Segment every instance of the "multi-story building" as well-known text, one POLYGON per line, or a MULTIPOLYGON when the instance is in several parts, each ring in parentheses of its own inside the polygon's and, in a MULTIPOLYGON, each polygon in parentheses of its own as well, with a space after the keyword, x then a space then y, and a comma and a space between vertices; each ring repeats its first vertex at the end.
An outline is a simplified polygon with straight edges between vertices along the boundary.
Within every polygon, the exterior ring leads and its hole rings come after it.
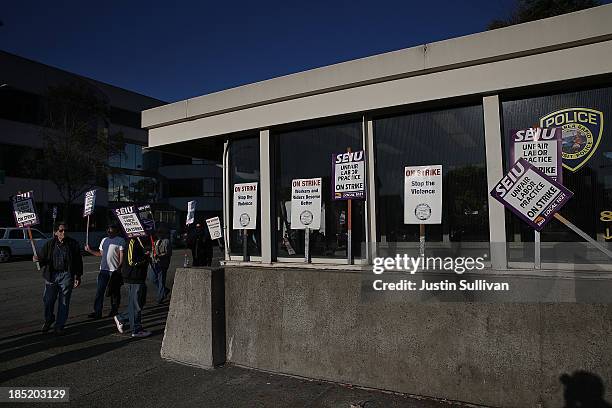
MULTIPOLYGON (((19 191, 34 191, 43 230, 50 230, 52 221, 52 207, 57 206, 59 210, 58 218, 65 218, 63 201, 53 181, 42 178, 34 178, 27 169, 43 149, 44 96, 49 87, 77 82, 84 83, 107 101, 109 106, 110 134, 121 132, 125 141, 124 153, 108 158, 111 169, 108 179, 98 180, 97 209, 91 223, 94 229, 103 229, 110 217, 107 209, 119 206, 127 202, 153 203, 157 218, 167 222, 175 229, 184 218, 187 200, 198 200, 199 215, 219 214, 221 210, 221 169, 212 162, 185 156, 142 149, 147 143, 147 132, 140 127, 140 114, 142 110, 159 106, 165 102, 17 56, 0 50, 0 225, 13 225, 13 220, 9 204, 9 197, 19 191)), ((78 199, 69 210, 75 215, 68 217, 75 222, 74 228, 80 229, 79 214, 82 210, 82 200, 78 199)))

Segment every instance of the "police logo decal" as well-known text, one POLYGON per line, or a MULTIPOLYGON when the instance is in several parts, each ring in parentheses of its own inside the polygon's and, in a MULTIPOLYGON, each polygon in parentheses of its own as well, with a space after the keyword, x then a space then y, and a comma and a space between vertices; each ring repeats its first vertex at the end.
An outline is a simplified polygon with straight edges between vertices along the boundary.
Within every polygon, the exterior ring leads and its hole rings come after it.
POLYGON ((595 152, 601 140, 603 133, 604 119, 603 112, 594 109, 586 108, 567 108, 550 113, 540 118, 540 127, 562 127, 562 151, 563 167, 573 172, 575 172, 588 162, 595 152))

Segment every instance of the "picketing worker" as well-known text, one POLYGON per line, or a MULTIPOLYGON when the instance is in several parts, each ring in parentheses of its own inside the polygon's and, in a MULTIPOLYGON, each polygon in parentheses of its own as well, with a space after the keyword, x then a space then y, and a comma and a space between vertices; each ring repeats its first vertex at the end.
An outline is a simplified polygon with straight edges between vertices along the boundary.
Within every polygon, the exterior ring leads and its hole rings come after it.
POLYGON ((67 236, 68 230, 65 222, 61 221, 54 226, 54 237, 45 243, 39 256, 33 256, 33 260, 39 263, 42 268, 42 274, 45 281, 45 285, 43 297, 45 322, 42 328, 42 333, 47 333, 55 322, 54 331, 58 336, 64 334, 64 329, 68 316, 72 290, 80 286, 83 272, 83 265, 79 242, 67 236), (59 297, 57 316, 55 314, 55 304, 59 297))
POLYGON ((142 310, 145 306, 147 290, 146 283, 147 271, 150 260, 150 252, 148 248, 145 248, 141 239, 137 237, 133 237, 128 240, 126 253, 124 257, 122 268, 122 277, 128 289, 128 306, 127 311, 114 316, 115 323, 119 332, 123 334, 128 324, 132 332, 131 337, 147 337, 151 335, 151 332, 143 329, 141 320, 142 316, 142 310))
POLYGON ((202 223, 198 222, 195 227, 195 233, 188 238, 188 247, 191 249, 193 261, 193 266, 211 266, 213 254, 213 243, 208 233, 204 229, 202 223))
POLYGON ((164 226, 160 226, 157 231, 156 238, 154 242, 154 250, 152 253, 152 261, 149 270, 149 277, 155 286, 156 287, 157 303, 160 304, 164 302, 170 291, 166 286, 167 271, 168 271, 172 254, 172 249, 169 237, 168 229, 164 226))
POLYGON ((114 224, 110 224, 107 228, 107 237, 103 238, 99 246, 98 250, 91 249, 89 245, 85 245, 85 250, 89 253, 95 256, 101 257, 100 270, 97 279, 97 286, 93 309, 93 312, 88 315, 88 317, 98 319, 102 317, 104 299, 107 288, 110 295, 111 306, 111 310, 108 317, 116 316, 120 305, 122 280, 121 273, 121 266, 123 262, 125 247, 125 240, 119 234, 119 230, 118 226, 114 224))

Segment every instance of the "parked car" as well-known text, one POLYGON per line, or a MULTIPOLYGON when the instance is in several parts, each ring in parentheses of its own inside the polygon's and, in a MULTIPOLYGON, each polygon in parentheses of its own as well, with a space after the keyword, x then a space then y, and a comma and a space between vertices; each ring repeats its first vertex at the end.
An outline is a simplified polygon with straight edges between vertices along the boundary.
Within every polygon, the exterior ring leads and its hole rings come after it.
MULTIPOLYGON (((11 257, 22 256, 33 256, 32 249, 26 228, 2 227, 0 230, 0 263, 8 261, 11 257)), ((42 232, 36 229, 31 229, 33 239, 38 253, 41 250, 44 244, 49 238, 42 232)))

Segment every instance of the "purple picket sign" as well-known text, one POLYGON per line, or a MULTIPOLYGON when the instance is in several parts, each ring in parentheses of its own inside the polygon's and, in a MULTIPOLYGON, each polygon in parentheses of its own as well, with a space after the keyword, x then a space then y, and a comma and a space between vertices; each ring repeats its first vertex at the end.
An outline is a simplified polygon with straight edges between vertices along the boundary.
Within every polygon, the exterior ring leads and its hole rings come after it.
POLYGON ((17 227, 30 227, 39 224, 39 220, 34 202, 33 195, 34 197, 33 191, 28 191, 30 192, 16 194, 15 196, 10 197, 11 204, 13 209, 13 216, 17 227))
POLYGON ((114 214, 119 222, 123 231, 128 238, 136 237, 140 237, 147 236, 147 233, 139 218, 136 205, 132 205, 115 209, 114 214))
POLYGON ((537 231, 541 231, 545 226, 574 194, 558 182, 547 176, 537 168, 524 159, 519 159, 491 192, 491 196, 497 200, 537 231))
POLYGON ((337 154, 332 154, 332 176, 331 181, 333 184, 331 190, 332 200, 345 200, 364 199, 366 194, 365 191, 366 186, 365 181, 365 153, 362 149, 361 151, 339 153, 337 154))
POLYGON ((514 164, 521 158, 525 159, 548 176, 562 184, 563 183, 562 174, 562 128, 536 128, 516 129, 511 130, 510 157, 510 164, 514 164))

